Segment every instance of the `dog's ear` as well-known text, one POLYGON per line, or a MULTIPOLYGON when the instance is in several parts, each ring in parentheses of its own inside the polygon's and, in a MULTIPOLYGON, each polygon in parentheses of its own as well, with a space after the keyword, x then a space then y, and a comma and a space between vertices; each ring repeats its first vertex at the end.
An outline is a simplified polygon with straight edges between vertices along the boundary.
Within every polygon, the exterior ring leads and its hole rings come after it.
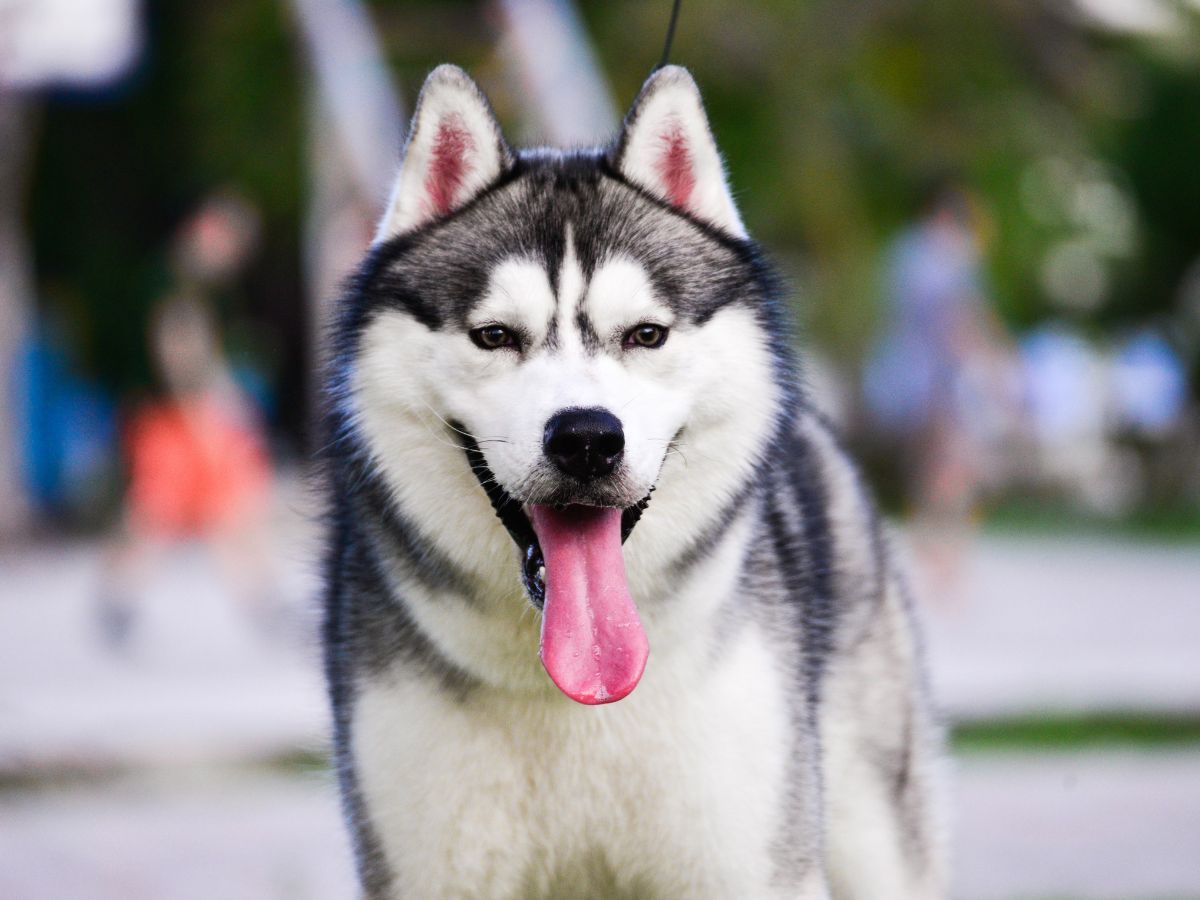
POLYGON ((488 101, 474 81, 459 67, 446 64, 434 69, 427 78, 418 100, 399 172, 375 238, 377 243, 410 231, 435 218, 447 215, 462 206, 499 178, 513 163, 513 157, 488 101))
POLYGON ((628 114, 612 160, 616 168, 630 181, 642 187, 658 198, 740 238, 746 238, 747 234, 728 188, 721 160, 702 103, 699 89, 688 71, 680 66, 666 66, 653 73, 646 82, 628 114))

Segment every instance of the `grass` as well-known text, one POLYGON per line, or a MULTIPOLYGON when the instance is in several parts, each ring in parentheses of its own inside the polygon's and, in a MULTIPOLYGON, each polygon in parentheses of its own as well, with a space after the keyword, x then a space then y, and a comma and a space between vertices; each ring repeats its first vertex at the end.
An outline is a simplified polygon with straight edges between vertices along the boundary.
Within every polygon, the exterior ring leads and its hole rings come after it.
MULTIPOLYGON (((1025 716, 957 723, 950 730, 950 745, 954 754, 1031 753, 1069 753, 1090 750, 1119 750, 1150 751, 1166 749, 1200 749, 1200 713, 1184 715, 1118 712, 1081 715, 1025 716)), ((171 771, 171 765, 146 768, 135 766, 54 766, 23 771, 0 771, 0 795, 11 791, 68 790, 156 770, 171 771)), ((276 773, 306 777, 332 777, 331 761, 323 751, 299 750, 261 759, 193 766, 198 770, 276 773)))
POLYGON ((1002 533, 1046 535, 1077 534, 1108 536, 1175 543, 1200 543, 1200 508, 1188 504, 1140 509, 1118 518, 1107 518, 1073 509, 1065 505, 1045 502, 1008 500, 990 508, 983 517, 986 530, 1002 533))
POLYGON ((956 724, 951 730, 951 746, 956 753, 1024 752, 1071 752, 1088 749, 1171 749, 1191 746, 1200 750, 1200 715, 1183 715, 1136 713, 1102 713, 1095 714, 1060 716, 1028 716, 956 724))
MULTIPOLYGON (((951 747, 955 753, 1074 751, 1084 749, 1147 749, 1193 747, 1200 751, 1200 713, 1183 715, 1134 712, 1114 712, 1078 715, 1023 716, 958 723, 951 727, 951 747)), ((298 774, 320 773, 329 771, 330 760, 324 753, 313 751, 298 751, 263 760, 258 766, 269 770, 298 774)))

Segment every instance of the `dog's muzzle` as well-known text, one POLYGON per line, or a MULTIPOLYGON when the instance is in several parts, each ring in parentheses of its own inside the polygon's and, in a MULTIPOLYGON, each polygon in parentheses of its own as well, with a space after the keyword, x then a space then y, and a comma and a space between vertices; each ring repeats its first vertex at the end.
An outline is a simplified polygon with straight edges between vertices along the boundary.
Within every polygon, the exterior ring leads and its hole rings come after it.
MULTIPOLYGON (((546 592, 543 553, 536 534, 520 503, 505 491, 487 465, 485 458, 477 443, 458 422, 450 422, 460 440, 469 465, 496 514, 520 550, 522 557, 521 573, 522 581, 530 600, 536 608, 543 609, 546 592)), ((621 519, 621 541, 626 541, 649 503, 651 495, 647 496, 634 505, 623 509, 621 519)))

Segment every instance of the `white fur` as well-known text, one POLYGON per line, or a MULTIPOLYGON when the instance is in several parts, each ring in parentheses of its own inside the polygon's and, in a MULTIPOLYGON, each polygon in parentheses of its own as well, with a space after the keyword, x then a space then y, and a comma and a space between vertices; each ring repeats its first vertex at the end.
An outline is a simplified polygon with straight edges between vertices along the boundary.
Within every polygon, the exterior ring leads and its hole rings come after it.
POLYGON ((832 889, 837 897, 899 897, 908 900, 936 900, 944 895, 944 822, 939 818, 941 776, 931 747, 924 744, 934 732, 923 710, 911 708, 911 698, 918 687, 911 682, 919 668, 906 623, 900 589, 893 579, 886 587, 883 604, 856 647, 836 659, 826 683, 821 722, 826 808, 826 855, 832 889), (924 803, 911 813, 922 818, 916 823, 903 821, 895 802, 895 785, 888 783, 878 765, 873 764, 872 752, 882 755, 912 753, 909 777, 924 796, 924 803), (927 839, 915 847, 907 839, 915 823, 927 839), (905 728, 904 717, 918 717, 905 728), (910 750, 900 742, 908 740, 915 744, 910 750))
POLYGON ((719 226, 737 237, 746 238, 747 233, 730 193, 719 152, 712 135, 697 86, 688 71, 678 66, 666 66, 648 80, 637 106, 635 117, 629 129, 620 165, 625 176, 665 200, 671 200, 660 175, 660 161, 666 136, 677 130, 683 135, 694 168, 695 185, 687 206, 688 210, 699 218, 719 226))
MULTIPOLYGON (((883 584, 862 577, 875 571, 872 543, 862 529, 872 516, 857 475, 827 429, 808 417, 799 423, 806 440, 817 449, 814 461, 828 486, 826 511, 831 536, 839 551, 839 564, 832 573, 835 594, 842 599, 841 643, 831 660, 821 708, 827 833, 826 852, 832 888, 837 897, 901 897, 907 900, 934 900, 941 896, 945 873, 936 865, 916 865, 905 854, 905 822, 900 819, 893 795, 871 753, 899 756, 912 752, 902 742, 931 731, 928 722, 906 727, 904 718, 924 714, 911 706, 919 664, 894 571, 879 571, 883 584), (861 600, 882 591, 882 604, 861 600)), ((922 791, 932 791, 938 780, 925 764, 928 748, 916 746, 909 778, 925 781, 922 791)), ((921 830, 940 839, 943 823, 936 821, 921 830)), ((919 813, 932 816, 938 804, 926 804, 919 813)), ((923 847, 936 857, 939 848, 923 847)))
MULTIPOLYGON (((658 296, 644 268, 632 259, 616 256, 607 259, 594 273, 586 296, 585 309, 598 334, 604 339, 618 340, 630 327, 647 322, 670 327, 675 317, 670 309, 658 296)), ((653 360, 653 355, 630 356, 630 361, 653 360)))
MULTIPOLYGON (((748 629, 714 670, 705 670, 703 646, 656 644, 652 665, 638 690, 618 704, 586 709, 557 694, 527 699, 504 692, 477 693, 461 701, 400 675, 368 685, 357 708, 354 749, 370 813, 396 877, 397 897, 541 897, 554 876, 597 854, 625 882, 666 898, 777 897, 769 848, 782 823, 786 798, 775 788, 784 781, 789 754, 787 681, 773 669, 761 635, 748 629)), ((808 898, 825 897, 818 873, 808 898)), ((583 896, 588 885, 574 885, 583 896)))

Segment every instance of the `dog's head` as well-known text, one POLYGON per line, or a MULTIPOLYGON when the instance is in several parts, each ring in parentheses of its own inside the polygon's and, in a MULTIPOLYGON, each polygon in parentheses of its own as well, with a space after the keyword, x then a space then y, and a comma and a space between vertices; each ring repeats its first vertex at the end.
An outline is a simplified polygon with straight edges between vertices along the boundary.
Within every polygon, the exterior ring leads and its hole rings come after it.
POLYGON ((430 75, 421 94, 396 186, 344 314, 341 336, 345 415, 402 514, 449 559, 492 591, 523 582, 528 598, 544 611, 541 656, 553 679, 570 696, 585 703, 618 699, 634 687, 646 662, 646 639, 628 588, 622 542, 637 528, 628 560, 644 573, 668 571, 719 523, 748 481, 778 423, 785 388, 773 285, 746 233, 730 194, 696 85, 686 70, 669 66, 650 76, 612 147, 591 151, 514 151, 508 145, 483 94, 462 70, 444 65, 430 75))

